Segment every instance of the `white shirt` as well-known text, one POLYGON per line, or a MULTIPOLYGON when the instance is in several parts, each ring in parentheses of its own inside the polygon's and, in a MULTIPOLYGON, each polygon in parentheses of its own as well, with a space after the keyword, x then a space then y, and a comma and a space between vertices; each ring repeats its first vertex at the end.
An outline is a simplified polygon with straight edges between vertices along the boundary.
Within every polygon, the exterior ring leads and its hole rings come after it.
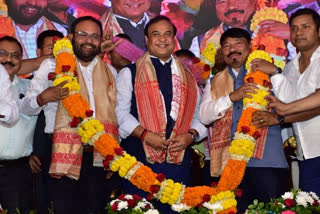
MULTIPOLYGON (((44 106, 40 107, 37 102, 37 96, 41 93, 46 89, 53 86, 51 81, 48 80, 48 74, 55 71, 56 64, 55 59, 45 59, 42 63, 39 68, 34 74, 34 78, 31 80, 31 84, 26 96, 22 102, 22 112, 29 115, 38 115, 43 108, 46 118, 46 122, 45 133, 53 133, 54 129, 55 117, 57 109, 58 102, 50 102, 44 106)), ((89 97, 89 102, 91 110, 95 112, 95 108, 93 94, 93 90, 92 73, 94 68, 98 61, 96 57, 90 64, 86 67, 80 65, 80 69, 82 73, 88 91, 89 97)))
POLYGON ((130 18, 124 17, 114 13, 114 16, 120 19, 123 19, 129 21, 130 24, 135 28, 137 28, 138 25, 144 22, 145 23, 144 26, 149 22, 149 18, 147 14, 148 13, 144 13, 144 15, 142 19, 138 22, 136 23, 129 19, 130 18))
POLYGON ((18 120, 19 118, 19 108, 13 96, 13 93, 10 79, 8 74, 5 68, 0 64, 0 84, 1 88, 0 93, 0 115, 4 115, 4 118, 0 118, 0 126, 7 125, 13 126, 18 120))
MULTIPOLYGON (((278 74, 272 77, 271 80, 275 94, 279 99, 286 103, 306 97, 311 94, 315 92, 316 89, 320 88, 320 45, 313 54, 310 60, 310 64, 302 74, 299 71, 299 60, 300 56, 300 52, 295 59, 287 64, 284 70, 283 74, 278 74)), ((304 155, 305 159, 315 158, 320 156, 320 134, 319 130, 320 122, 320 116, 318 116, 306 121, 293 123, 293 127, 297 142, 298 155, 298 159, 302 160, 304 155)))
MULTIPOLYGON (((19 159, 19 158, 28 156, 32 153, 33 138, 37 117, 35 116, 29 116, 21 113, 18 121, 15 125, 11 126, 0 126, 0 133, 1 137, 0 146, 0 159, 10 160, 19 159)), ((15 76, 13 82, 12 81, 13 96, 19 106, 21 102, 20 96, 24 95, 27 91, 29 87, 30 80, 25 79, 21 79, 15 76)))
MULTIPOLYGON (((140 123, 130 112, 131 108, 132 91, 133 91, 132 79, 131 70, 126 67, 120 71, 116 80, 117 94, 117 101, 116 114, 118 122, 119 130, 119 134, 122 139, 127 138, 140 123)), ((190 129, 196 129, 199 135, 196 140, 197 142, 207 136, 207 131, 205 127, 201 124, 198 117, 198 113, 200 101, 200 94, 198 89, 198 94, 197 105, 190 129)), ((174 61, 171 64, 171 70, 176 68, 174 61)), ((166 63, 161 61, 162 64, 166 63)))

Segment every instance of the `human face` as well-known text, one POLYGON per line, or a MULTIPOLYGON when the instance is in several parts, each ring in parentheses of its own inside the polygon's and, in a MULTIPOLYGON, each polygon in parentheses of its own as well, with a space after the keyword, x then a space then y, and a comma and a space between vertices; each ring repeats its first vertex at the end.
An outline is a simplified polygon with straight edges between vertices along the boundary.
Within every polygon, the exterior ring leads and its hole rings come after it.
POLYGON ((163 61, 165 61, 169 59, 173 51, 175 46, 174 39, 173 27, 168 21, 162 20, 149 26, 148 32, 148 36, 145 37, 147 46, 147 48, 150 54, 156 57, 157 57, 163 61))
POLYGON ((51 36, 47 36, 49 37, 45 37, 43 43, 42 47, 37 49, 38 56, 43 56, 52 55, 53 53, 53 45, 54 47, 53 37, 51 36))
POLYGON ((298 16, 292 20, 290 28, 290 35, 292 44, 295 46, 298 51, 306 51, 316 49, 319 45, 319 33, 312 17, 312 15, 307 14, 305 15, 298 16))
POLYGON ((247 57, 249 54, 250 49, 250 45, 246 39, 244 38, 233 38, 229 37, 223 42, 222 47, 223 58, 225 62, 225 63, 233 68, 238 71, 240 71, 241 66, 245 64, 247 57))
POLYGON ((151 0, 111 0, 112 4, 112 7, 115 13, 119 15, 127 18, 133 21, 133 22, 137 22, 141 20, 143 17, 144 13, 148 11, 150 7, 151 3, 151 0))
POLYGON ((87 65, 88 64, 96 57, 96 55, 100 53, 101 37, 101 32, 99 27, 96 23, 89 20, 85 20, 77 24, 75 28, 75 32, 73 36, 72 37, 72 41, 73 47, 75 54, 79 60, 83 65, 87 65))
POLYGON ((20 49, 17 43, 16 42, 6 41, 1 41, 0 44, 0 62, 6 69, 10 77, 11 81, 12 81, 15 75, 19 70, 21 66, 22 58, 22 54, 20 49))
POLYGON ((117 71, 118 72, 123 68, 131 64, 131 61, 123 57, 114 51, 111 51, 109 55, 108 56, 111 61, 111 64, 117 71))
POLYGON ((216 7, 217 15, 220 21, 229 25, 232 27, 238 27, 242 28, 249 20, 250 16, 255 12, 256 6, 256 0, 216 0, 216 7))
POLYGON ((47 7, 47 0, 7 0, 8 4, 8 10, 9 16, 13 19, 18 23, 24 25, 30 25, 35 24, 42 15, 43 10, 47 7))

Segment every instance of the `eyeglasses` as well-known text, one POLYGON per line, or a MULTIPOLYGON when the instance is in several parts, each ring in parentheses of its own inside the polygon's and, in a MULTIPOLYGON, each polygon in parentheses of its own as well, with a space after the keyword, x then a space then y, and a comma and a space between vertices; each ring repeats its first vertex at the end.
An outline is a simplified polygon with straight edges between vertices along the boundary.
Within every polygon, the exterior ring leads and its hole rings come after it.
POLYGON ((75 32, 75 33, 79 38, 83 40, 87 40, 88 38, 89 36, 91 40, 96 41, 100 41, 101 37, 99 34, 90 34, 90 36, 87 32, 77 31, 79 32, 75 32))
POLYGON ((9 56, 9 54, 11 58, 15 60, 20 60, 21 56, 21 54, 17 52, 12 52, 10 53, 5 50, 0 50, 0 57, 5 58, 9 56))

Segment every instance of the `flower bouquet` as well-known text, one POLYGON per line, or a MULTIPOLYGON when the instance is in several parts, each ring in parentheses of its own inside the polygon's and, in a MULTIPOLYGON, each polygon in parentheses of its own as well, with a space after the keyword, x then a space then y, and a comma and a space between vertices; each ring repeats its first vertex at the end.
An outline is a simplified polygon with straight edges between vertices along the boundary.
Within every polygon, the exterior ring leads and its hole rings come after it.
POLYGON ((313 192, 304 192, 300 190, 292 190, 289 192, 287 192, 279 198, 273 199, 268 203, 258 202, 258 200, 254 200, 253 204, 249 205, 247 213, 250 214, 316 214, 320 213, 319 197, 313 192))
POLYGON ((116 199, 110 202, 106 208, 108 214, 155 214, 159 214, 159 211, 155 209, 154 208, 152 204, 144 198, 142 198, 136 194, 132 195, 128 194, 122 194, 116 199))

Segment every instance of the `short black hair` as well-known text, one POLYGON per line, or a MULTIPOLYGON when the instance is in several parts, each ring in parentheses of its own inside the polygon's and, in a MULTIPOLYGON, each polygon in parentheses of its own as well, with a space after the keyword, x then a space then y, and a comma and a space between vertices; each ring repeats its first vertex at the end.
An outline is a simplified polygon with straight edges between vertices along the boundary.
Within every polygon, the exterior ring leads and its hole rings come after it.
POLYGON ((122 33, 118 34, 115 36, 121 38, 126 39, 132 43, 133 43, 132 39, 126 34, 122 33))
POLYGON ((150 20, 145 27, 144 32, 145 36, 149 37, 148 36, 148 31, 151 25, 155 24, 161 21, 165 21, 169 22, 172 25, 173 29, 173 33, 175 37, 177 30, 177 28, 176 27, 167 16, 166 16, 161 15, 157 16, 150 20))
POLYGON ((302 8, 304 9, 300 9, 295 12, 290 16, 289 21, 289 26, 291 26, 293 19, 299 16, 304 15, 311 15, 314 22, 316 26, 317 30, 318 33, 320 26, 320 18, 319 14, 315 11, 309 8, 302 8))
POLYGON ((185 56, 191 59, 193 59, 195 56, 195 54, 189 50, 187 49, 182 49, 178 50, 173 54, 178 57, 185 56))
POLYGON ((15 38, 10 36, 4 36, 0 38, 0 42, 4 41, 13 42, 14 42, 18 45, 22 55, 23 55, 23 50, 22 46, 19 41, 15 38))
POLYGON ((37 38, 37 48, 41 49, 42 47, 43 49, 43 46, 45 38, 50 37, 52 37, 56 36, 60 38, 63 38, 63 34, 61 32, 54 30, 47 30, 42 32, 41 32, 37 38))
POLYGON ((81 22, 86 21, 91 21, 95 23, 99 26, 100 32, 100 37, 104 36, 103 35, 103 30, 101 22, 95 18, 91 16, 83 16, 78 18, 71 24, 70 33, 74 34, 75 33, 75 29, 77 25, 81 22))
POLYGON ((228 28, 221 36, 220 41, 220 45, 222 46, 224 41, 228 38, 245 38, 248 42, 249 44, 251 41, 251 37, 249 33, 245 30, 240 28, 228 28))

